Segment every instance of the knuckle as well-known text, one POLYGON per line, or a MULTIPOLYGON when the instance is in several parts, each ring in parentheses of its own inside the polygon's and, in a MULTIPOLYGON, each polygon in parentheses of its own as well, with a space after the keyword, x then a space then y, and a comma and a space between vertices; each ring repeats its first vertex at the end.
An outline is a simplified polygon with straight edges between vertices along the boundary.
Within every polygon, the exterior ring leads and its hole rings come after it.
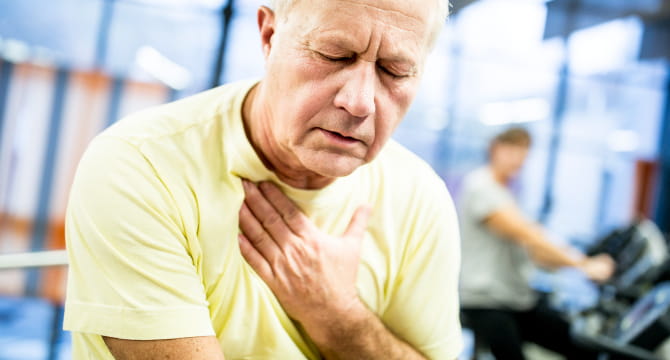
POLYGON ((290 259, 295 262, 307 257, 307 251, 303 243, 299 241, 294 241, 288 246, 283 249, 286 255, 286 257, 290 259))
POLYGON ((310 255, 310 256, 318 258, 326 251, 325 247, 323 243, 319 241, 315 241, 310 243, 308 248, 305 249, 305 253, 310 255))
POLYGON ((310 230, 307 224, 302 221, 298 223, 297 228, 295 232, 298 237, 302 239, 310 239, 314 237, 314 235, 310 230))
POLYGON ((274 256, 270 259, 268 259, 268 263, 273 272, 281 276, 286 276, 289 271, 287 270, 287 266, 286 262, 284 258, 280 256, 274 256))
POLYGON ((257 229, 249 238, 249 239, 255 246, 259 246, 262 245, 268 241, 268 236, 263 230, 259 229, 257 229))
POLYGON ((280 223, 281 219, 281 217, 275 214, 271 214, 267 216, 267 217, 263 219, 262 224, 265 228, 270 228, 280 223))
POLYGON ((300 220, 300 212, 294 207, 290 207, 284 212, 283 216, 287 221, 296 222, 300 220))

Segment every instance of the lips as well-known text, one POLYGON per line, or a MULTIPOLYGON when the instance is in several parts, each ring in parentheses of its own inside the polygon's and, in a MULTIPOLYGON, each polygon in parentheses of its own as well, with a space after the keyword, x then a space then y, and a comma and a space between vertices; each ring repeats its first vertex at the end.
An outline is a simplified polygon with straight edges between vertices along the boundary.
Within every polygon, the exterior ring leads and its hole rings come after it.
POLYGON ((334 141, 341 144, 352 144, 360 142, 364 142, 363 141, 358 139, 358 138, 350 136, 347 135, 349 134, 342 133, 321 128, 317 128, 320 130, 329 138, 334 141))
POLYGON ((329 133, 343 138, 346 139, 354 141, 358 141, 360 140, 354 137, 350 136, 349 136, 339 132, 323 129, 325 131, 329 133))

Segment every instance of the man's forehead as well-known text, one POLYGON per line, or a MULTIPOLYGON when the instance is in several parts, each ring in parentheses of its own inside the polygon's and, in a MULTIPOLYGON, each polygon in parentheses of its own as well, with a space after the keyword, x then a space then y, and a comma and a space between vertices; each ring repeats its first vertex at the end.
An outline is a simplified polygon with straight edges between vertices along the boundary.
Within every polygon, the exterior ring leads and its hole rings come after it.
MULTIPOLYGON (((325 9, 329 10, 336 9, 339 11, 346 11, 350 10, 356 12, 351 15, 366 15, 373 14, 378 16, 383 15, 399 20, 403 18, 411 18, 418 22, 426 22, 431 16, 431 6, 434 2, 430 0, 300 0, 297 3, 313 10, 318 9, 325 9)), ((332 12, 331 15, 336 15, 332 12)))
MULTIPOLYGON (((312 11, 308 17, 297 16, 291 17, 291 22, 297 22, 296 26, 300 29, 298 36, 304 37, 303 41, 312 45, 322 45, 326 44, 343 48, 360 53, 366 49, 368 37, 378 37, 384 47, 393 52, 413 52, 420 51, 422 46, 427 44, 430 31, 430 26, 427 19, 420 19, 413 15, 407 15, 403 12, 391 7, 387 9, 382 7, 374 1, 354 0, 327 0, 310 8, 303 8, 302 11, 312 11), (332 7, 337 4, 344 5, 340 7, 332 7)), ((314 3, 309 0, 301 0, 305 3, 314 3)))
MULTIPOLYGON (((330 15, 346 12, 348 10, 355 9, 351 15, 357 17, 364 13, 369 13, 376 9, 378 13, 393 14, 397 16, 396 20, 401 18, 410 19, 417 23, 418 27, 429 27, 429 41, 431 49, 438 35, 449 12, 450 0, 271 0, 274 9, 280 12, 280 18, 286 20, 289 13, 294 13, 295 8, 302 7, 303 11, 300 17, 291 22, 302 22, 313 16, 321 10, 326 12, 330 15)), ((399 23, 404 21, 390 21, 399 23)))

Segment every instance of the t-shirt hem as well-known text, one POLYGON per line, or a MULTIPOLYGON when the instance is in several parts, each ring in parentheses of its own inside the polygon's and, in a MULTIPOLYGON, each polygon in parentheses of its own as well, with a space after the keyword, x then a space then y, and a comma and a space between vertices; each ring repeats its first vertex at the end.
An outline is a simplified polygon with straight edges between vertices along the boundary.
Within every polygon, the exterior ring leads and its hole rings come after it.
POLYGON ((81 303, 66 303, 64 321, 63 326, 64 330, 87 333, 132 340, 151 340, 201 336, 215 336, 211 322, 208 309, 204 307, 192 306, 146 310, 81 303))
POLYGON ((431 360, 454 360, 458 358, 463 350, 463 342, 460 336, 452 337, 439 342, 427 347, 421 348, 420 351, 431 360))

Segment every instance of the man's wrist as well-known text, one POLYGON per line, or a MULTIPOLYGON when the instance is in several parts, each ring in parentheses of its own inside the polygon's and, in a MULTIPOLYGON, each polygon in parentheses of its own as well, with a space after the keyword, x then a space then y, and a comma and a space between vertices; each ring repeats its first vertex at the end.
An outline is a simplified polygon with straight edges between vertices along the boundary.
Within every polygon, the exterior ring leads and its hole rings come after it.
POLYGON ((347 303, 333 308, 323 309, 320 313, 319 317, 301 323, 304 328, 317 346, 321 348, 323 347, 330 348, 342 341, 341 336, 354 336, 367 327, 372 313, 360 299, 357 297, 347 303))

